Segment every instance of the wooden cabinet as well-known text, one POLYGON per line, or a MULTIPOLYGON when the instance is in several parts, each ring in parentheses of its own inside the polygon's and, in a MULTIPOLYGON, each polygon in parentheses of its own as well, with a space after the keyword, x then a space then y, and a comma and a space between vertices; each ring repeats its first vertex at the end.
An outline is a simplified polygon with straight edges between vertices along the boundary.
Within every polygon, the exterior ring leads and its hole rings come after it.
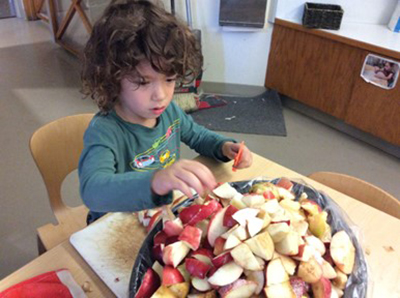
POLYGON ((400 53, 384 49, 345 38, 325 31, 305 29, 300 25, 281 20, 277 20, 274 28, 268 64, 265 86, 319 110, 396 145, 400 145, 400 82, 393 90, 386 90, 367 83, 360 76, 365 57, 370 53, 400 61, 400 53))

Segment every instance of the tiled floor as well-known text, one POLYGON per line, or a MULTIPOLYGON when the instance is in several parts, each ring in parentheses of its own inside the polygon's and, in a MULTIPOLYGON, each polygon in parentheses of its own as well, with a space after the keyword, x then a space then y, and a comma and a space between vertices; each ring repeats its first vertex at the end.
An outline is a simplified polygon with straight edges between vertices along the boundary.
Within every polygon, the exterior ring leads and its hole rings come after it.
MULTIPOLYGON (((30 155, 28 144, 31 134, 43 124, 63 116, 80 113, 94 112, 98 109, 88 100, 83 100, 79 92, 79 64, 76 58, 72 56, 51 41, 50 32, 44 23, 39 22, 26 22, 16 18, 0 20, 0 134, 1 138, 0 151, 0 199, 1 203, 0 216, 0 278, 14 271, 37 256, 35 228, 54 220, 47 199, 47 195, 39 173, 30 155)), ((255 152, 303 174, 321 170, 335 171, 350 174, 374 183, 400 198, 400 161, 394 157, 289 109, 284 109, 288 137, 257 136, 227 133, 226 135, 242 140, 255 152)), ((74 172, 67 180, 62 191, 72 205, 81 204, 77 188, 77 178, 74 172)), ((196 154, 183 147, 183 157, 192 158, 196 154)))

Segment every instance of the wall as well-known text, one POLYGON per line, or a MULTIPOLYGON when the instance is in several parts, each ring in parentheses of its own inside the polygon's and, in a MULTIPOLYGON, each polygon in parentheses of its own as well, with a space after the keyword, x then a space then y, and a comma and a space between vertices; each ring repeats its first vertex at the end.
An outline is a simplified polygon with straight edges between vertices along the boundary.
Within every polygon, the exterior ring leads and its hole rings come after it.
MULTIPOLYGON (((271 27, 248 32, 238 31, 226 31, 218 25, 219 9, 219 1, 215 0, 199 0, 195 1, 191 1, 192 9, 193 27, 202 31, 202 48, 205 61, 205 71, 203 77, 203 81, 262 86, 264 85, 267 64, 269 47, 272 31, 271 27)), ((176 0, 176 6, 177 14, 185 20, 185 0, 176 0)), ((169 1, 165 1, 167 9, 169 6, 169 1)))
POLYGON ((341 6, 344 11, 343 22, 373 24, 382 24, 387 25, 397 4, 398 0, 320 0, 309 0, 305 1, 301 0, 275 0, 277 3, 277 8, 276 17, 286 19, 300 21, 302 16, 305 2, 337 4, 341 6))

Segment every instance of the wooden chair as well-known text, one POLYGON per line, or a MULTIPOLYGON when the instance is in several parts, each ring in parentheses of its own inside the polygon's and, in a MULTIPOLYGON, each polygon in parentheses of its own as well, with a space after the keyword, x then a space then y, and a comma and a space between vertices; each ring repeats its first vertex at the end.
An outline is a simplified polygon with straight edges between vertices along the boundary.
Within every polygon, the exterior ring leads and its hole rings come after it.
POLYGON ((364 203, 400 219, 400 201, 390 194, 374 185, 360 179, 348 175, 331 172, 316 172, 309 175, 308 177, 314 180, 352 197, 364 203))
POLYGON ((66 205, 63 201, 61 195, 61 186, 67 175, 77 168, 81 152, 83 148, 83 135, 94 114, 82 114, 67 117, 56 120, 41 127, 32 136, 30 142, 30 149, 34 160, 41 174, 45 184, 50 202, 51 207, 58 223, 54 225, 50 223, 38 228, 37 230, 39 254, 50 249, 68 239, 70 235, 86 226, 86 220, 88 209, 83 205, 73 208, 66 205))

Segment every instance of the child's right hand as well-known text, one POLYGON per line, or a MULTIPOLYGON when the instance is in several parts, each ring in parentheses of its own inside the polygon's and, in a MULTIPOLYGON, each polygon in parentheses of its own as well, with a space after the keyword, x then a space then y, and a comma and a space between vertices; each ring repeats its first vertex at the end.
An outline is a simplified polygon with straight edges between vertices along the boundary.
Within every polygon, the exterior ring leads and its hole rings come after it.
POLYGON ((191 188, 195 189, 198 194, 202 195, 205 191, 214 189, 217 185, 215 178, 211 171, 205 166, 197 161, 189 160, 180 160, 167 168, 155 172, 152 182, 152 188, 153 192, 159 195, 164 195, 173 190, 179 190, 187 196, 190 197, 192 196, 191 188))

